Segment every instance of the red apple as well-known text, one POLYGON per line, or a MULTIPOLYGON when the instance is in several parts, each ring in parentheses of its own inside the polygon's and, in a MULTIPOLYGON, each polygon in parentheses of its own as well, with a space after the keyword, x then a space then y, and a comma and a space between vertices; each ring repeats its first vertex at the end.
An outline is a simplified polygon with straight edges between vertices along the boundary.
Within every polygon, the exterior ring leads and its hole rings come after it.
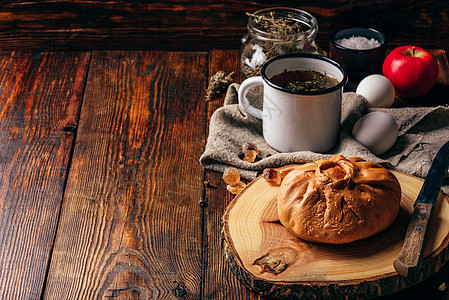
POLYGON ((383 65, 383 73, 392 83, 395 89, 396 95, 404 97, 413 98, 421 96, 428 92, 433 86, 437 79, 439 70, 437 61, 429 52, 419 47, 410 45, 407 45, 396 48, 389 53, 385 59, 383 65))

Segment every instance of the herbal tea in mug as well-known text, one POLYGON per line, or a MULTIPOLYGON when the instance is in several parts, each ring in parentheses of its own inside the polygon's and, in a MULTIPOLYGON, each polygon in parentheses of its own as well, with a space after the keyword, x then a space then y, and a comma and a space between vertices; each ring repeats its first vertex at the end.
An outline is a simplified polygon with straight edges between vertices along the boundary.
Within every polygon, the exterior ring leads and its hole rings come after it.
POLYGON ((294 91, 318 91, 324 89, 330 88, 338 84, 338 80, 324 73, 314 70, 299 70, 289 71, 285 70, 285 71, 279 74, 275 75, 269 79, 272 83, 280 87, 293 90, 294 91))

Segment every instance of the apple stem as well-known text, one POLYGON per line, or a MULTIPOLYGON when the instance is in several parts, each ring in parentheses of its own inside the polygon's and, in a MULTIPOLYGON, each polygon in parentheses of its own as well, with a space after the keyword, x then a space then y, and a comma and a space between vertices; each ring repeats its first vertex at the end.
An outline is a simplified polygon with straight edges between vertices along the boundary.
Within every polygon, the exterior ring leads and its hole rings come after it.
POLYGON ((412 47, 412 55, 414 58, 415 54, 415 47, 412 47))

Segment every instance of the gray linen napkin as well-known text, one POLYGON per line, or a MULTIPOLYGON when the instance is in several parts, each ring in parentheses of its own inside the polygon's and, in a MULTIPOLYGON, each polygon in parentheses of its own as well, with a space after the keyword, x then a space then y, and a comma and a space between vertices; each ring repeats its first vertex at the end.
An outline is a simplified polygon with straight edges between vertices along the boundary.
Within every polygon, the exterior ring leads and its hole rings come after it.
MULTIPOLYGON (((335 154, 341 154, 347 158, 357 156, 369 161, 386 164, 392 168, 424 179, 434 157, 439 149, 449 138, 449 107, 420 107, 369 109, 365 108, 365 99, 360 95, 353 93, 343 93, 340 139, 337 145, 325 154, 306 151, 302 151, 290 153, 280 153, 269 146, 263 138, 261 121, 247 114, 239 108, 237 95, 239 84, 233 83, 228 88, 223 106, 216 110, 211 118, 208 138, 204 152, 200 158, 200 163, 207 169, 223 172, 227 168, 231 166, 238 168, 241 175, 244 179, 252 180, 266 168, 273 167, 278 167, 289 164, 311 162, 323 158, 328 158, 335 154), (351 136, 353 126, 361 116, 372 111, 382 111, 388 113, 394 117, 399 127, 399 134, 396 142, 390 150, 379 156, 373 154, 351 136), (253 163, 242 161, 238 156, 243 142, 253 142, 258 146, 260 160, 253 163)), ((254 106, 262 107, 262 88, 253 88, 247 96, 254 106)), ((446 178, 443 189, 444 193, 449 194, 449 182, 446 178)))

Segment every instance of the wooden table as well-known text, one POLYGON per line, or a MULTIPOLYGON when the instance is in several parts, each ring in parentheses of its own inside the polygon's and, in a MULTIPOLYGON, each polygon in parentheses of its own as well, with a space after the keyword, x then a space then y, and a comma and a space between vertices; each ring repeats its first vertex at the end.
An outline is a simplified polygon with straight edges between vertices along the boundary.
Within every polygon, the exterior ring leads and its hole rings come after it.
MULTIPOLYGON (((261 299, 247 288, 231 273, 223 256, 220 234, 222 213, 233 197, 227 191, 219 173, 204 170, 198 160, 204 149, 210 116, 222 103, 224 95, 207 102, 204 97, 209 78, 218 71, 235 72, 235 82, 243 80, 237 70, 237 51, 214 50, 209 52, 103 51, 81 52, 0 52, 0 299, 261 299)), ((387 297, 391 299, 443 299, 449 296, 449 266, 445 266, 432 277, 419 285, 387 297)), ((447 97, 447 89, 436 92, 447 97)))

